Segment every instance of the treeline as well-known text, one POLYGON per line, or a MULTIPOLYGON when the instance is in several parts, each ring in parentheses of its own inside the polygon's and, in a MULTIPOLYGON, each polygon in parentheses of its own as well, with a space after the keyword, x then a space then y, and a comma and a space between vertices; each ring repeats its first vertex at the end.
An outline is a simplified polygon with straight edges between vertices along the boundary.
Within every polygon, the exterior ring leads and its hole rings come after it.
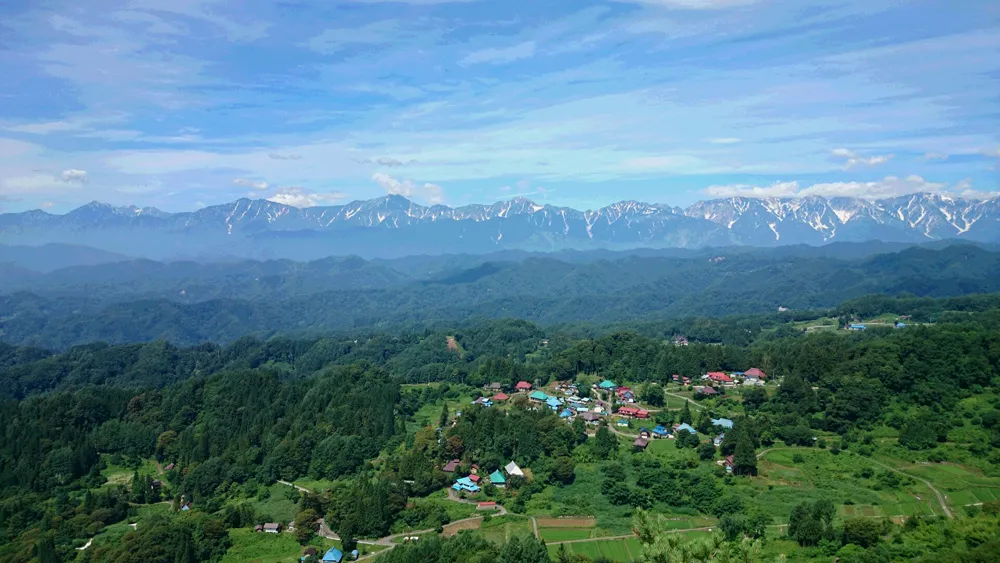
POLYGON ((690 316, 720 316, 776 313, 781 306, 795 310, 829 309, 846 300, 874 293, 940 297, 1000 291, 1000 254, 974 246, 956 245, 939 250, 911 248, 900 252, 853 259, 721 251, 724 259, 648 257, 612 255, 612 259, 580 262, 534 257, 522 261, 481 263, 477 258, 449 273, 407 277, 387 266, 348 258, 305 264, 283 262, 218 265, 131 263, 76 268, 6 287, 0 299, 0 314, 5 320, 2 336, 8 342, 60 349, 95 340, 124 343, 163 339, 183 345, 230 342, 247 335, 314 336, 320 332, 424 326, 480 318, 517 317, 547 325, 588 323, 651 322, 690 316))

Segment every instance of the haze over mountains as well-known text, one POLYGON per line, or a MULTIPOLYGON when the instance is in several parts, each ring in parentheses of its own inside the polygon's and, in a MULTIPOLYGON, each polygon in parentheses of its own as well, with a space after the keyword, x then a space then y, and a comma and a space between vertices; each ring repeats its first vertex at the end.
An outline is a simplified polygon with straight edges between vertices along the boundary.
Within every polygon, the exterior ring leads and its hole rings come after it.
POLYGON ((397 195, 327 207, 297 208, 265 200, 245 199, 192 212, 168 213, 153 208, 117 207, 95 202, 60 216, 38 210, 0 215, 0 237, 7 245, 81 244, 107 251, 154 259, 194 259, 213 260, 226 257, 309 260, 332 256, 356 255, 368 258, 388 258, 422 254, 479 254, 507 250, 539 251, 653 248, 694 248, 732 246, 820 245, 836 241, 874 241, 915 243, 954 238, 980 242, 1000 242, 1000 198, 973 200, 924 193, 879 200, 847 198, 729 198, 698 202, 687 209, 626 200, 591 212, 540 204, 521 197, 489 205, 471 205, 453 208, 442 205, 423 206, 397 195))

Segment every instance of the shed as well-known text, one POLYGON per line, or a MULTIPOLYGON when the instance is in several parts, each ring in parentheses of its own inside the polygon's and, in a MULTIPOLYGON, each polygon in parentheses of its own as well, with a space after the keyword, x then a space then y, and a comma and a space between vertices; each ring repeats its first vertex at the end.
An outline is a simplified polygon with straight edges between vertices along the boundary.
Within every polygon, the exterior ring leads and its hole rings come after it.
POLYGON ((454 459, 445 464, 442 470, 447 473, 451 473, 455 471, 460 464, 460 460, 454 459))
POLYGON ((524 474, 520 467, 513 461, 512 461, 504 467, 505 470, 508 475, 512 476, 516 476, 523 477, 524 474))
POLYGON ((633 448, 640 450, 644 450, 648 445, 648 440, 642 437, 638 437, 633 443, 633 448))

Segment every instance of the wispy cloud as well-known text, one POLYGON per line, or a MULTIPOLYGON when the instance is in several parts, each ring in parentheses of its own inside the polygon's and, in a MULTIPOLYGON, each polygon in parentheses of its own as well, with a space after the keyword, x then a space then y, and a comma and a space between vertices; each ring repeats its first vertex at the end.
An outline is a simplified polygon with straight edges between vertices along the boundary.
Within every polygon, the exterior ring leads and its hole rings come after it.
POLYGON ((267 190, 269 186, 268 182, 261 180, 254 180, 246 178, 236 178, 231 182, 235 185, 239 186, 248 187, 257 190, 267 190))
POLYGON ((862 156, 851 150, 844 148, 831 149, 832 156, 845 159, 844 168, 848 170, 860 166, 876 166, 888 162, 894 155, 890 154, 886 155, 862 156))
POLYGON ((520 43, 506 47, 492 47, 479 50, 468 54, 459 61, 459 64, 465 66, 481 64, 504 64, 534 56, 537 44, 533 41, 525 41, 520 43))
POLYGON ((880 180, 864 182, 822 182, 804 186, 796 181, 777 182, 769 185, 761 186, 741 184, 712 186, 704 190, 705 194, 712 197, 799 197, 812 196, 835 197, 851 197, 867 199, 879 199, 919 192, 941 193, 976 199, 987 197, 994 197, 996 193, 975 190, 968 179, 952 184, 937 182, 931 182, 918 175, 904 177, 888 176, 880 180))

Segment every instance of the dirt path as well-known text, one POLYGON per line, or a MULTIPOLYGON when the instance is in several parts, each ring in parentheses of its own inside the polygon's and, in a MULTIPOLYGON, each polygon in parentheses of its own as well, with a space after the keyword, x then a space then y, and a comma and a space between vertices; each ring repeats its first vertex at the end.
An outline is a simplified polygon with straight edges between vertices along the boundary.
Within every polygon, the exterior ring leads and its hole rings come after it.
POLYGON ((537 538, 535 539, 541 539, 538 527, 537 519, 536 518, 532 516, 530 519, 532 523, 534 536, 537 538))
POLYGON ((85 550, 91 546, 93 541, 93 538, 92 538, 88 540, 88 541, 84 546, 77 548, 76 549, 76 550, 81 551, 85 550))
POLYGON ((882 462, 869 458, 871 462, 899 474, 912 478, 925 484, 936 496, 939 504, 943 512, 949 519, 953 519, 954 516, 948 507, 944 495, 927 480, 923 478, 912 475, 882 462))
POLYGON ((313 492, 308 489, 283 480, 278 480, 277 483, 292 487, 301 492, 309 493, 313 492))
POLYGON ((685 400, 694 408, 700 410, 704 409, 704 407, 691 399, 677 394, 664 391, 665 395, 685 400))

